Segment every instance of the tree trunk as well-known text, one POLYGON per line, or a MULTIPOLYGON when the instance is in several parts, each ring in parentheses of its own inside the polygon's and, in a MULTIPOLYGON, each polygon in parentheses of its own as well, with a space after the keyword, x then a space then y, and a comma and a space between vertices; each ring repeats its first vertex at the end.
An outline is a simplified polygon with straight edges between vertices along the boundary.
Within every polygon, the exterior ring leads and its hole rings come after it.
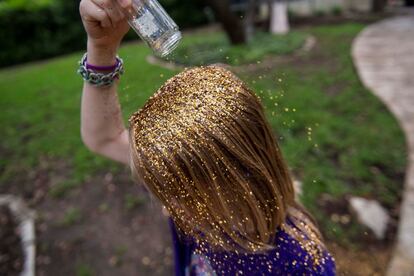
POLYGON ((246 41, 248 42, 253 38, 255 26, 254 25, 255 21, 256 7, 256 0, 249 0, 246 12, 245 20, 244 24, 245 24, 246 41))
POLYGON ((376 13, 381 12, 383 12, 386 5, 386 0, 372 0, 372 12, 376 13))
POLYGON ((226 32, 232 44, 243 44, 247 42, 246 34, 243 22, 236 15, 231 12, 228 1, 226 0, 205 0, 208 5, 212 8, 218 20, 222 25, 223 28, 226 32))
POLYGON ((274 34, 284 34, 288 32, 289 32, 289 25, 287 7, 287 2, 283 2, 275 1, 274 0, 270 2, 270 32, 274 34))

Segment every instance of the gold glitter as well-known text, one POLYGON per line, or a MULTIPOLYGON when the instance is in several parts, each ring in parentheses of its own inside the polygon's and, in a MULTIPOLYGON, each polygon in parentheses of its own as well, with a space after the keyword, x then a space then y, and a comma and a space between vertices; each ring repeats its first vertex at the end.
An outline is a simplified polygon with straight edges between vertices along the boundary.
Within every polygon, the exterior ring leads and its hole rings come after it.
POLYGON ((215 66, 190 68, 168 80, 146 103, 143 108, 134 113, 129 120, 131 147, 131 166, 134 176, 142 183, 160 200, 179 228, 184 234, 194 237, 200 243, 206 241, 216 249, 227 250, 239 253, 260 253, 285 242, 276 240, 276 230, 279 226, 299 239, 301 232, 296 231, 296 227, 308 233, 300 244, 317 259, 314 263, 319 263, 319 250, 314 251, 316 243, 307 243, 306 239, 318 241, 318 232, 315 236, 309 220, 297 219, 294 227, 284 224, 286 217, 296 213, 292 180, 269 124, 266 120, 260 98, 239 79, 228 70, 215 66), (298 225, 300 221, 305 221, 304 226, 298 225))

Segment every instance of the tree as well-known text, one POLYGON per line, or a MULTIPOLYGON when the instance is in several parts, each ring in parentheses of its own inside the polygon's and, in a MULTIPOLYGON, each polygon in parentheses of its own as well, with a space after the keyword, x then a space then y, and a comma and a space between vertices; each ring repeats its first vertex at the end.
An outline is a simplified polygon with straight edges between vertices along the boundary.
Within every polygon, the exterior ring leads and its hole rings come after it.
POLYGON ((248 4, 247 6, 245 18, 244 25, 246 40, 248 42, 251 40, 254 34, 254 28, 255 30, 254 22, 255 24, 256 6, 256 0, 248 0, 248 4))
POLYGON ((221 24, 223 28, 227 34, 232 44, 243 44, 247 42, 246 34, 241 20, 237 16, 231 12, 228 0, 205 0, 206 2, 213 10, 217 19, 221 24))
MULTIPOLYGON (((249 42, 254 33, 254 28, 256 9, 258 0, 243 0, 246 5, 244 16, 241 18, 231 11, 229 0, 204 0, 213 10, 217 19, 222 25, 228 36, 232 44, 243 44, 249 42)), ((276 34, 284 34, 289 31, 289 27, 287 7, 287 0, 268 0, 269 5, 270 23, 270 32, 276 34)))

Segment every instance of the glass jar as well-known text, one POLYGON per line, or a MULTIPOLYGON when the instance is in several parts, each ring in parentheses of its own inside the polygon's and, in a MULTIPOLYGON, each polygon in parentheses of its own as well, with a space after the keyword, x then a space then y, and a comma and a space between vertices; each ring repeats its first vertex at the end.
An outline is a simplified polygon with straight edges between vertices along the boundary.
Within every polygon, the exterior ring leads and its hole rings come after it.
POLYGON ((165 57, 177 47, 182 36, 177 25, 158 2, 157 0, 132 0, 132 8, 125 12, 130 25, 136 32, 158 56, 165 57))

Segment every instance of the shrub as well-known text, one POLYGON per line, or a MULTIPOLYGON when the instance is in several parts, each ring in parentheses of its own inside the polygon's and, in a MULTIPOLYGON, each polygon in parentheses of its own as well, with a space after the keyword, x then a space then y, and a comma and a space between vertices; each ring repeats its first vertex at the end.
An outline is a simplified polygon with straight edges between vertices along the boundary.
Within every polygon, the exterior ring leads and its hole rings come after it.
POLYGON ((343 14, 343 8, 341 6, 337 5, 333 6, 331 9, 331 13, 335 16, 339 16, 343 14))
POLYGON ((50 0, 2 0, 4 1, 0 1, 0 13, 18 9, 20 10, 24 9, 25 10, 35 10, 44 7, 48 6, 53 2, 50 0))
MULTIPOLYGON (((68 53, 79 50, 84 49, 86 44, 86 37, 79 14, 79 0, 74 1, 28 0, 10 0, 0 2, 0 40, 2 43, 2 50, 0 53, 0 67, 46 58, 68 53)), ((206 22, 206 18, 202 10, 202 4, 196 1, 162 0, 161 3, 175 20, 180 27, 186 27, 198 25, 206 22)), ((136 39, 139 37, 132 31, 126 37, 127 40, 136 39)))
POLYGON ((159 0, 159 1, 169 14, 176 22, 181 28, 191 27, 196 26, 207 23, 207 16, 204 11, 205 6, 202 1, 196 0, 159 0))
POLYGON ((14 64, 53 56, 69 52, 84 47, 86 38, 83 29, 78 13, 78 1, 69 1, 42 6, 18 6, 17 4, 15 9, 10 6, 0 8, 0 27, 2 31, 0 34, 0 41, 2 41, 2 50, 0 53, 0 66, 5 66, 14 64))

